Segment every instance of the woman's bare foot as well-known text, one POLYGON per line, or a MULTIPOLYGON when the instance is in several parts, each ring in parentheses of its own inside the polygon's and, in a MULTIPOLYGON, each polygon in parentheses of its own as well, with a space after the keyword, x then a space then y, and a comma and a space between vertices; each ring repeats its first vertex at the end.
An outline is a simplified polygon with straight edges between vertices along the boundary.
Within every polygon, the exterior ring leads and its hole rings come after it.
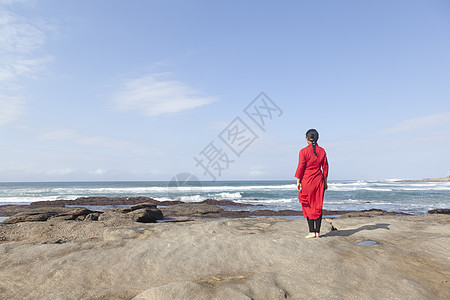
POLYGON ((315 235, 315 237, 319 238, 320 237, 319 233, 316 232, 315 235))
POLYGON ((313 238, 317 237, 316 236, 315 233, 310 233, 306 236, 305 237, 306 239, 313 238))

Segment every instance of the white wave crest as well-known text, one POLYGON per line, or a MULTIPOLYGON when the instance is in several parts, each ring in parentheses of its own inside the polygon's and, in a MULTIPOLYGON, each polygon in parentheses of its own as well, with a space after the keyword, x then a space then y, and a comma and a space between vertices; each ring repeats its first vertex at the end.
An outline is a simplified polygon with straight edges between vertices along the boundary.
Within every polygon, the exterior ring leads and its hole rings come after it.
POLYGON ((242 198, 242 196, 240 192, 231 193, 227 192, 224 192, 220 193, 211 195, 211 198, 218 200, 231 200, 238 199, 242 198))
POLYGON ((63 196, 57 195, 55 196, 49 196, 29 197, 0 197, 0 203, 29 203, 39 201, 47 201, 66 200, 74 200, 80 197, 81 196, 75 195, 71 195, 63 196))

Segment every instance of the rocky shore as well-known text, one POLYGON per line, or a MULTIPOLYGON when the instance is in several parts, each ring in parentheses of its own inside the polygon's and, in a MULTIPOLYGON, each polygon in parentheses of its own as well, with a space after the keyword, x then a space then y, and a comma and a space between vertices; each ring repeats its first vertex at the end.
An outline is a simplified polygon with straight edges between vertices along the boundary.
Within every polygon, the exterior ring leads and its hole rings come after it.
POLYGON ((149 209, 157 215, 159 209, 148 203, 128 208, 117 208, 99 215, 97 221, 85 219, 93 213, 77 208, 77 218, 58 207, 47 221, 21 222, 0 225, 0 299, 375 299, 448 299, 450 295, 450 263, 448 257, 450 241, 450 216, 443 214, 412 216, 381 215, 370 217, 354 217, 323 219, 321 238, 304 239, 308 229, 305 221, 265 217, 241 218, 228 218, 210 221, 201 220, 178 222, 147 223, 137 220, 135 215, 149 209))
POLYGON ((307 227, 305 220, 291 220, 267 216, 299 216, 301 211, 271 211, 247 204, 209 199, 199 203, 162 202, 146 197, 121 198, 88 197, 67 201, 35 202, 28 205, 0 205, 0 215, 10 217, 0 224, 0 299, 261 299, 372 299, 374 294, 383 299, 448 299, 450 295, 450 263, 448 259, 450 240, 450 218, 448 209, 430 211, 430 215, 412 216, 374 210, 353 212, 343 211, 323 212, 334 217, 322 220, 322 238, 306 239, 307 227), (97 211, 90 208, 99 207, 113 207, 97 211))
MULTIPOLYGON (((86 220, 95 221, 106 217, 110 218, 113 213, 116 218, 121 217, 130 217, 130 212, 128 207, 132 207, 133 215, 138 215, 139 213, 154 214, 150 209, 157 209, 163 214, 158 217, 152 217, 148 221, 145 217, 142 222, 153 222, 157 220, 177 221, 189 219, 206 218, 216 219, 219 218, 232 218, 258 216, 300 216, 302 212, 294 210, 283 210, 277 211, 265 209, 260 205, 244 204, 226 200, 220 200, 208 199, 198 203, 184 203, 180 201, 159 201, 149 197, 112 198, 104 197, 85 197, 74 200, 63 200, 34 202, 28 205, 4 205, 0 206, 0 217, 10 217, 14 215, 14 218, 9 218, 5 223, 29 221, 45 221, 51 218, 57 218, 67 220, 77 220, 81 221, 86 220), (84 207, 97 207, 101 206, 127 206, 124 208, 118 208, 106 209, 102 211, 93 211, 84 207)), ((390 215, 397 215, 403 213, 389 212, 377 209, 363 211, 330 211, 324 210, 322 215, 363 216, 390 215)))

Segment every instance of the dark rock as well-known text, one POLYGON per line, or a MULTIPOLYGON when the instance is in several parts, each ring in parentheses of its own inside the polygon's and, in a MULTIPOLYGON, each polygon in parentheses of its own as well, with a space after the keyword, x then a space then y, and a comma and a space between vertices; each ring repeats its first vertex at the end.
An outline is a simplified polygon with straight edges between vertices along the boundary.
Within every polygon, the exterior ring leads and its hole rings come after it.
POLYGON ((214 217, 212 218, 220 217, 220 214, 224 212, 224 209, 216 206, 202 203, 181 203, 183 204, 172 205, 168 207, 162 208, 161 209, 164 215, 169 217, 174 216, 180 216, 201 217, 214 217))
POLYGON ((65 220, 75 220, 79 218, 84 221, 85 216, 91 213, 92 213, 92 211, 88 209, 80 207, 81 208, 68 208, 67 212, 62 212, 56 215, 51 217, 52 219, 65 220))
POLYGON ((41 244, 62 244, 67 242, 61 238, 54 238, 52 239, 51 239, 41 242, 41 244))
POLYGON ((4 205, 0 206, 0 215, 5 216, 11 215, 26 209, 32 209, 42 207, 55 207, 76 206, 93 206, 130 205, 134 205, 144 203, 155 205, 159 205, 166 206, 179 204, 184 202, 178 201, 159 201, 149 197, 141 196, 137 197, 81 197, 74 200, 65 200, 43 201, 39 201, 33 202, 28 205, 4 205))
POLYGON ((3 205, 1 206, 0 207, 0 216, 11 216, 20 212, 26 211, 30 209, 30 206, 28 205, 3 205))
POLYGON ((211 205, 226 206, 236 206, 240 207, 253 206, 263 206, 260 204, 256 205, 243 203, 239 203, 229 200, 221 200, 207 199, 201 202, 202 203, 211 205))
POLYGON ((369 209, 371 210, 367 210, 352 212, 348 212, 341 215, 341 218, 352 217, 370 217, 382 215, 384 214, 384 211, 380 209, 369 209))
POLYGON ((130 219, 136 222, 149 223, 154 223, 158 220, 162 220, 164 218, 163 213, 159 210, 157 209, 144 208, 140 209, 134 210, 129 213, 126 214, 130 219))
POLYGON ((428 213, 431 214, 450 214, 450 209, 432 209, 434 210, 429 210, 428 213))
POLYGON ((282 210, 278 211, 266 210, 257 210, 253 212, 252 211, 252 215, 257 216, 302 216, 302 212, 298 211, 290 210, 282 210))
POLYGON ((101 213, 99 212, 93 212, 95 213, 91 213, 85 216, 84 221, 98 221, 99 217, 101 213))
POLYGON ((156 207, 158 206, 150 203, 142 203, 140 204, 134 205, 130 207, 131 211, 132 211, 144 208, 154 209, 158 208, 156 207))
POLYGON ((249 211, 225 211, 220 214, 220 217, 235 218, 243 218, 251 216, 253 214, 249 211))
MULTIPOLYGON (((75 200, 67 200, 45 201, 34 202, 29 205, 8 205, 0 206, 0 216, 11 216, 20 212, 26 212, 42 207, 64 208, 65 205, 77 206, 100 206, 123 205, 131 207, 110 209, 104 210, 105 214, 97 212, 95 214, 81 215, 75 217, 76 220, 84 220, 88 221, 118 219, 130 219, 132 215, 126 216, 121 215, 145 208, 152 210, 157 210, 157 206, 168 206, 161 208, 163 214, 168 218, 177 217, 200 218, 213 218, 228 217, 232 218, 254 216, 302 216, 302 211, 289 210, 275 211, 271 210, 239 211, 224 210, 222 207, 237 207, 264 206, 260 204, 256 205, 250 204, 238 203, 228 200, 221 200, 207 199, 199 203, 186 203, 179 201, 159 201, 149 197, 138 197, 121 198, 99 197, 82 197, 75 200)), ((323 215, 340 215, 344 217, 367 217, 379 215, 397 215, 403 213, 392 212, 388 212, 381 210, 373 209, 365 211, 331 211, 323 210, 323 215)), ((29 216, 30 220, 33 218, 44 221, 49 218, 38 214, 33 217, 29 216)), ((55 218, 64 220, 72 218, 65 216, 55 216, 51 215, 55 218)), ((429 213, 445 213, 446 210, 433 210, 429 213)), ((154 212, 155 217, 160 218, 160 212, 154 212)), ((137 217, 133 219, 141 219, 137 217)))
POLYGON ((128 208, 124 208, 120 210, 124 213, 128 213, 133 211, 138 210, 145 208, 152 209, 154 210, 157 209, 157 205, 156 205, 149 203, 143 203, 135 205, 134 205, 128 208))
POLYGON ((27 211, 20 212, 3 221, 3 223, 12 224, 22 222, 27 222, 46 221, 51 218, 57 220, 74 220, 81 216, 85 216, 93 212, 85 208, 75 208, 53 207, 47 207, 45 208, 28 209, 27 211))
POLYGON ((162 220, 164 217, 163 213, 153 205, 149 205, 150 207, 139 208, 132 210, 129 208, 121 208, 107 209, 103 210, 101 215, 97 216, 99 221, 114 221, 127 220, 136 222, 149 223, 153 223, 158 220, 162 220))

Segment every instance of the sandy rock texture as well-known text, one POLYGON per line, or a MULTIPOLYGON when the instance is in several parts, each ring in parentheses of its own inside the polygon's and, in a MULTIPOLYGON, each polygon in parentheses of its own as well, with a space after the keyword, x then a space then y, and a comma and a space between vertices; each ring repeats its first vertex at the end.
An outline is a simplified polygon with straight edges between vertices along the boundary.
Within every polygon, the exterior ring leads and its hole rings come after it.
POLYGON ((420 216, 386 216, 325 219, 322 226, 323 237, 313 239, 303 239, 307 232, 306 221, 266 217, 168 223, 137 223, 127 219, 121 223, 66 221, 26 222, 0 225, 0 299, 450 299, 450 264, 449 259, 450 215, 424 215, 420 216), (358 243, 369 240, 376 241, 374 246, 359 246, 358 243))

